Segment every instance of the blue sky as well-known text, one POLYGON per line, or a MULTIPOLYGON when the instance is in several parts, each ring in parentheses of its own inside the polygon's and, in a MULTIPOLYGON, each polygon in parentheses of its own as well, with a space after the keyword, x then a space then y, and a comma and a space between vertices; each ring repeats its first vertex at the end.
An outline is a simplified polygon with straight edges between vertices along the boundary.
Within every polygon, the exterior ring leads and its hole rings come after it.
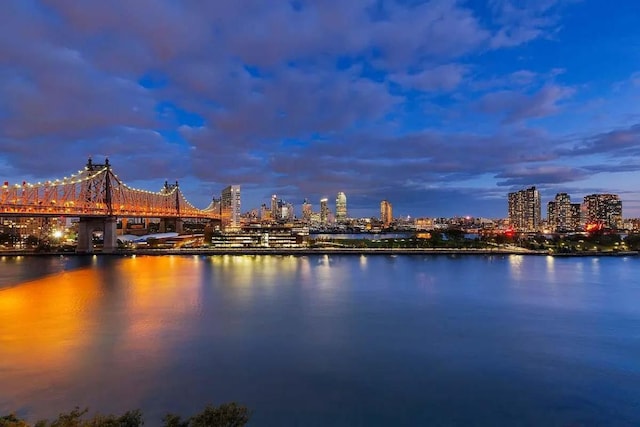
POLYGON ((151 190, 159 189, 165 179, 176 181, 193 204, 204 206, 228 184, 242 184, 244 211, 268 202, 273 192, 298 206, 307 197, 318 210, 319 199, 346 192, 351 215, 377 215, 380 199, 392 201, 395 215, 505 217, 507 192, 533 185, 541 189, 545 205, 557 192, 567 191, 577 203, 586 194, 611 191, 622 196, 625 217, 640 217, 640 195, 637 186, 640 169, 640 2, 633 0, 502 0, 288 1, 226 0, 211 1, 141 0, 136 1, 7 0, 0 18, 0 167, 4 181, 19 182, 62 177, 82 168, 88 156, 109 158, 119 176, 130 185, 151 190))

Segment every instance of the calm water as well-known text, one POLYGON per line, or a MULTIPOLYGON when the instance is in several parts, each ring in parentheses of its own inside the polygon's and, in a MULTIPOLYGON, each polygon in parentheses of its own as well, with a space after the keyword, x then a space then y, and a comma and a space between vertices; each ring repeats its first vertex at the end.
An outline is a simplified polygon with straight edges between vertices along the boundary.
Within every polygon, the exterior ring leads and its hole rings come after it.
POLYGON ((251 425, 348 426, 402 425, 619 426, 640 424, 640 258, 460 257, 432 256, 311 256, 307 257, 247 256, 184 257, 179 256, 123 258, 0 258, 0 414, 14 410, 30 419, 49 417, 80 404, 105 413, 143 408, 148 425, 157 425, 165 412, 191 414, 210 404, 236 400, 254 410, 251 425))

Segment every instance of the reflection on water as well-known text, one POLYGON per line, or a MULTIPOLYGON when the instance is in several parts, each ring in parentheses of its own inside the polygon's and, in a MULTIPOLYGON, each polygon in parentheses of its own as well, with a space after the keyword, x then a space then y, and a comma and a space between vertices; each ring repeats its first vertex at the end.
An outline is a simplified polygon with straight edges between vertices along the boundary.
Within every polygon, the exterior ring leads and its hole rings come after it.
POLYGON ((193 413, 208 403, 237 400, 253 408, 255 425, 423 425, 427 424, 482 425, 637 425, 640 421, 639 365, 640 285, 638 258, 467 257, 423 256, 217 256, 0 258, 0 414, 15 410, 31 419, 49 417, 80 404, 106 413, 141 407, 153 426, 166 411, 193 413))

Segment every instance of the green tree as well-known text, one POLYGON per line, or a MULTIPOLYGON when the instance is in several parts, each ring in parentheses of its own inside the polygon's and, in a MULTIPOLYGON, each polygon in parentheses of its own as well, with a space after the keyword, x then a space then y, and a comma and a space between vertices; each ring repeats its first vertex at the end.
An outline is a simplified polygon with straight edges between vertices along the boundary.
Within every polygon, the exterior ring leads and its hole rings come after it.
POLYGON ((250 413, 247 408, 232 402, 232 403, 223 404, 217 407, 209 405, 205 408, 203 412, 192 417, 189 422, 189 427, 242 427, 248 422, 250 413))
MULTIPOLYGON (((163 419, 162 427, 244 427, 248 421, 250 416, 249 410, 244 406, 234 403, 228 403, 218 406, 208 405, 202 412, 184 420, 179 415, 167 414, 163 419)), ((121 415, 107 415, 97 414, 89 418, 85 418, 89 410, 77 408, 67 413, 61 413, 54 421, 42 420, 35 423, 33 427, 139 427, 144 425, 143 413, 139 410, 128 411, 121 415)), ((14 413, 0 417, 0 427, 31 427, 27 422, 19 418, 14 413)))
POLYGON ((27 423, 20 419, 14 414, 11 414, 0 417, 0 427, 30 427, 27 423))

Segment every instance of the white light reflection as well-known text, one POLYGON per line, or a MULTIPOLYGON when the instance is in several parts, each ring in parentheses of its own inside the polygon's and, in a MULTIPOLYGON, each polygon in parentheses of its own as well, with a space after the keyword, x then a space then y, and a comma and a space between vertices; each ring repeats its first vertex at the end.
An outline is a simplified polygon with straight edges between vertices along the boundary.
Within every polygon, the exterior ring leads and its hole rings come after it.
POLYGON ((360 257, 360 266, 362 271, 366 270, 367 266, 367 258, 363 253, 360 257))
POLYGON ((523 256, 521 255, 510 255, 508 259, 510 268, 511 276, 515 279, 520 279, 522 274, 522 270, 523 256))

